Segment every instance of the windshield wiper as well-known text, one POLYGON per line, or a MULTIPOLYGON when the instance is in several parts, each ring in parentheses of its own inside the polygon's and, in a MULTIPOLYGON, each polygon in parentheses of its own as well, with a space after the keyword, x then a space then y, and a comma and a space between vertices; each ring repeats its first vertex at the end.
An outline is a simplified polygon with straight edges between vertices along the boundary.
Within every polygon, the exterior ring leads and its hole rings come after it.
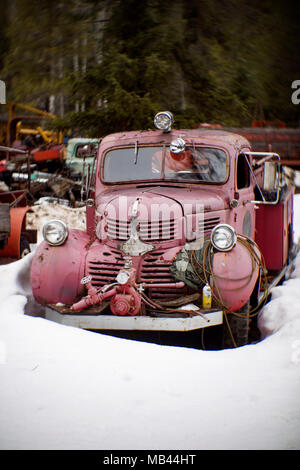
POLYGON ((135 147, 134 160, 134 164, 137 164, 138 146, 138 141, 135 142, 135 147))

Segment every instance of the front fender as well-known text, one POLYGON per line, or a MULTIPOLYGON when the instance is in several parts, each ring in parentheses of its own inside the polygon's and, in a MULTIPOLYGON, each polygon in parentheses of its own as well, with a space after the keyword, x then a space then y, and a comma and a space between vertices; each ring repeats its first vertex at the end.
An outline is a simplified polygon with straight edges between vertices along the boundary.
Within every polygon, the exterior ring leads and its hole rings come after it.
POLYGON ((90 241, 90 237, 83 231, 74 229, 69 231, 68 239, 63 245, 55 247, 50 245, 44 241, 38 246, 34 255, 31 267, 31 285, 34 297, 42 305, 59 303, 68 304, 73 304, 81 293, 82 287, 80 280, 84 277, 85 259, 90 241))
POLYGON ((249 242, 241 242, 239 238, 234 248, 228 252, 215 252, 213 258, 213 288, 216 295, 221 297, 222 301, 229 310, 236 311, 245 305, 250 298, 260 273, 259 263, 256 261, 260 259, 260 253, 256 245, 252 247, 249 242), (256 256, 253 256, 254 249, 256 256))

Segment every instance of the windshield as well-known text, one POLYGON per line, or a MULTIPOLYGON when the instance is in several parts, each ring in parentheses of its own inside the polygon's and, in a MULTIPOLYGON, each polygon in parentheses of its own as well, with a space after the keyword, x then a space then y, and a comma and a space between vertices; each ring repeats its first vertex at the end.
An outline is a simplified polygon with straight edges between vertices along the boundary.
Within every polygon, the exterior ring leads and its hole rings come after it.
POLYGON ((104 158, 103 173, 104 182, 146 181, 144 180, 166 180, 204 182, 223 182, 226 178, 226 155, 224 151, 219 149, 204 147, 186 147, 185 151, 179 154, 173 154, 167 147, 136 147, 115 149, 108 151, 104 158))

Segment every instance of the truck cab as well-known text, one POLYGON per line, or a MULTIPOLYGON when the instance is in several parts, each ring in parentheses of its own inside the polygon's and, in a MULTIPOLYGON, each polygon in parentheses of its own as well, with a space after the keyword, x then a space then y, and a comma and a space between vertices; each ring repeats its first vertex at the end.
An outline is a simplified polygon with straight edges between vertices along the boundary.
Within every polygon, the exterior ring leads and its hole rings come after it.
POLYGON ((267 270, 273 279, 280 279, 288 267, 293 244, 292 217, 293 189, 282 183, 279 156, 271 153, 253 153, 247 139, 237 134, 214 129, 172 129, 174 117, 169 111, 156 114, 154 121, 156 130, 122 132, 106 136, 101 140, 98 150, 94 184, 87 202, 87 231, 71 230, 60 220, 47 222, 43 230, 45 241, 40 244, 33 259, 31 271, 32 290, 37 301, 46 306, 47 318, 63 323, 89 329, 108 330, 178 331, 200 330, 223 324, 225 343, 231 347, 247 344, 250 316, 256 314, 267 295, 267 270), (275 239, 277 252, 271 248, 275 239))

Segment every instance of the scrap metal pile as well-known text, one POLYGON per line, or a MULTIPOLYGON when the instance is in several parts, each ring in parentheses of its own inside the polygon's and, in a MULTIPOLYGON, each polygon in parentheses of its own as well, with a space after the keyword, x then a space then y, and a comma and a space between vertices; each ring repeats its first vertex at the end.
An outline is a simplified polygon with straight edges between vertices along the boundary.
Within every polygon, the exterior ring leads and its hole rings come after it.
POLYGON ((23 190, 27 192, 28 198, 32 203, 43 197, 60 199, 62 203, 68 202, 71 206, 75 206, 78 202, 83 201, 86 193, 91 184, 91 176, 90 163, 86 163, 85 158, 82 157, 75 172, 71 162, 64 157, 66 151, 61 144, 55 148, 48 148, 34 152, 4 146, 0 146, 0 175, 1 185, 0 190, 5 191, 10 191, 23 190))

